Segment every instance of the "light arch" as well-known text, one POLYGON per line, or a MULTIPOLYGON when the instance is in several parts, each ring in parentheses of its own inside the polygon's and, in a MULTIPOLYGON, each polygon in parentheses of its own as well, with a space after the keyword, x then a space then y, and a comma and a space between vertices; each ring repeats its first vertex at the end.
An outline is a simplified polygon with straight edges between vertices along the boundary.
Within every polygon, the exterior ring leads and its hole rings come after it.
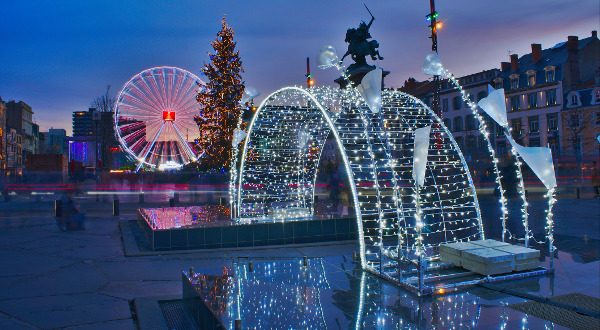
POLYGON ((442 140, 432 144, 425 188, 421 199, 427 226, 425 238, 429 256, 436 257, 438 243, 484 238, 484 234, 476 192, 464 158, 456 142, 437 116, 421 101, 407 94, 391 90, 383 91, 383 106, 381 112, 371 112, 355 89, 312 88, 308 90, 298 87, 285 87, 267 96, 260 105, 249 126, 247 137, 244 142, 233 195, 234 214, 238 221, 266 219, 277 214, 278 208, 292 212, 286 217, 293 217, 302 210, 311 214, 315 186, 307 183, 316 178, 320 154, 327 135, 332 134, 340 153, 348 177, 357 223, 362 267, 385 277, 393 277, 400 259, 414 259, 413 247, 416 236, 414 217, 414 183, 412 179, 412 146, 414 142, 414 129, 432 124, 432 136, 442 136, 442 140), (300 123, 309 126, 309 146, 303 145, 304 139, 299 132, 300 123), (314 147, 318 154, 308 165, 296 166, 298 162, 314 156, 306 152, 314 147), (307 179, 294 181, 293 175, 306 175, 307 179), (296 158, 293 145, 301 147, 296 158), (301 199, 309 195, 308 202, 301 199))

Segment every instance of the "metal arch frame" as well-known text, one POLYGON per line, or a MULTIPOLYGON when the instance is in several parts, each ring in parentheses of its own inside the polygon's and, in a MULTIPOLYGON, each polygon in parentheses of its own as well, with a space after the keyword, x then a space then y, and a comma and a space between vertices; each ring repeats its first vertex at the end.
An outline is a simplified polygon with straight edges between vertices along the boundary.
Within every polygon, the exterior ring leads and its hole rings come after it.
POLYGON ((366 261, 362 223, 362 216, 358 199, 358 194, 348 158, 336 127, 327 112, 316 98, 310 93, 304 89, 299 87, 284 87, 268 95, 261 103, 259 107, 256 111, 248 128, 248 132, 245 139, 238 173, 237 202, 237 215, 241 214, 241 200, 242 180, 244 169, 247 148, 252 132, 253 127, 263 108, 269 99, 277 94, 287 91, 293 91, 298 92, 306 97, 315 104, 325 119, 327 124, 333 134, 339 149, 350 183, 355 211, 357 218, 357 223, 359 239, 361 267, 365 269, 367 265, 366 261))
MULTIPOLYGON (((422 110, 426 110, 432 118, 432 120, 437 121, 440 125, 440 127, 448 137, 451 143, 458 155, 461 161, 462 166, 468 179, 469 186, 471 189, 474 204, 476 211, 481 239, 485 239, 485 233, 483 227, 482 219, 478 200, 474 183, 467 165, 461 150, 459 146, 455 140, 453 136, 440 118, 421 100, 409 94, 398 91, 394 91, 393 93, 399 95, 404 95, 415 102, 420 105, 422 110)), ((388 94, 391 96, 392 93, 388 94)))
MULTIPOLYGON (((142 73, 143 74, 150 71, 161 69, 173 69, 181 71, 185 74, 193 78, 196 82, 196 83, 201 85, 206 86, 206 83, 196 75, 187 70, 178 67, 170 66, 159 66, 155 67, 149 68, 138 73, 133 76, 122 86, 116 99, 114 105, 115 112, 114 121, 115 135, 120 144, 129 156, 133 158, 138 164, 136 167, 136 171, 145 165, 151 168, 158 168, 155 165, 145 161, 145 157, 141 162, 138 156, 130 149, 123 139, 120 132, 118 128, 118 105, 123 96, 126 87, 131 84, 134 80, 139 78, 143 79, 142 73)), ((201 154, 195 157, 200 158, 201 154)))
MULTIPOLYGON (((241 215, 242 187, 242 183, 247 152, 249 142, 256 122, 268 101, 280 93, 288 91, 296 92, 312 101, 319 110, 329 128, 333 133, 347 173, 349 178, 357 221, 359 239, 361 264, 362 268, 373 272, 378 275, 386 277, 383 273, 379 274, 367 263, 362 216, 354 175, 343 143, 341 139, 336 125, 323 106, 313 94, 306 90, 298 87, 285 87, 268 95, 262 102, 254 115, 248 128, 248 132, 244 140, 244 144, 237 177, 237 191, 236 202, 234 206, 237 210, 237 215, 241 215)), ((420 100, 408 94, 395 91, 386 95, 398 99, 406 98, 419 106, 416 110, 419 113, 429 114, 429 120, 439 123, 448 137, 450 143, 455 151, 458 155, 461 162, 461 167, 467 177, 468 182, 471 193, 472 201, 477 216, 479 233, 481 239, 485 238, 479 205, 474 185, 467 165, 460 148, 452 136, 437 115, 420 100)), ((391 172, 394 176, 396 171, 393 167, 390 167, 391 172)), ((367 133, 367 140, 370 134, 367 133)), ((463 188, 468 192, 468 188, 463 188)))
POLYGON ((479 203, 477 198, 476 189, 469 170, 461 150, 454 138, 442 121, 429 107, 425 105, 423 101, 409 94, 398 92, 406 95, 413 100, 421 105, 423 109, 426 109, 433 118, 435 120, 439 123, 441 127, 450 140, 460 158, 463 167, 467 176, 469 185, 471 189, 474 203, 476 210, 478 220, 479 224, 479 228, 481 239, 485 239, 485 234, 483 226, 479 203))

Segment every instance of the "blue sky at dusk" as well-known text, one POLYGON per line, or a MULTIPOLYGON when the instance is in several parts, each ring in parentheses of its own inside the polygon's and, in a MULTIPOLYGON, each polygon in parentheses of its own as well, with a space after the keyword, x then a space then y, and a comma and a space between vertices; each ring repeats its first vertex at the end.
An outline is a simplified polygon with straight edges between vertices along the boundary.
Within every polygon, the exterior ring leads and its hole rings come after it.
MULTIPOLYGON (((115 94, 131 76, 146 68, 163 65, 178 66, 198 74, 211 48, 209 44, 220 27, 220 20, 223 14, 234 28, 245 71, 244 81, 265 94, 283 86, 304 83, 306 56, 312 58, 314 75, 318 84, 333 84, 336 72, 316 70, 315 56, 323 45, 332 44, 341 56, 345 51, 344 36, 347 28, 357 26, 360 21, 370 19, 361 1, 336 0, 332 1, 238 1, 228 0, 148 1, 95 1, 32 1, 3 1, 0 25, 0 95, 3 100, 22 100, 33 106, 34 118, 44 131, 50 127, 71 129, 71 111, 86 110, 94 97, 103 93, 108 84, 115 94)), ((530 44, 536 42, 547 48, 575 34, 583 39, 599 28, 599 0, 438 0, 437 4, 444 27, 439 36, 439 51, 446 66, 458 76, 500 66, 500 61, 508 61, 508 51, 520 54, 530 52, 530 44)), ((386 81, 387 86, 398 87, 410 76, 425 78, 420 72, 423 56, 431 49, 425 15, 428 11, 429 0, 397 0, 393 1, 365 1, 377 18, 370 32, 380 43, 380 53, 385 59, 377 64, 392 72, 386 81)))

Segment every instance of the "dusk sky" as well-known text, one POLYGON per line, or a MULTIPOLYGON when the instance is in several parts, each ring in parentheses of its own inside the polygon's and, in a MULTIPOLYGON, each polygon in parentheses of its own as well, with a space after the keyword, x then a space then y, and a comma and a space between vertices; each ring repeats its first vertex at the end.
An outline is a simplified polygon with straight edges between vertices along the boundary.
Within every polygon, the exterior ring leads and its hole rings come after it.
MULTIPOLYGON (((51 127, 71 129, 71 112, 87 109, 94 97, 103 94, 108 84, 115 94, 130 77, 146 68, 163 65, 178 66, 200 75, 201 65, 208 60, 207 52, 212 51, 209 43, 220 28, 220 21, 224 14, 234 29, 245 72, 243 76, 247 86, 254 86, 264 95, 280 87, 304 83, 305 58, 310 55, 317 84, 332 84, 337 75, 333 71, 316 70, 316 55, 323 45, 332 44, 341 56, 345 51, 344 36, 347 28, 356 27, 361 20, 368 21, 369 17, 361 1, 337 0, 267 1, 199 0, 177 1, 99 1, 93 0, 61 1, 3 1, 0 25, 0 96, 4 101, 21 99, 33 107, 35 120, 44 131, 51 127)), ((542 48, 548 48, 572 35, 587 38, 593 30, 599 30, 599 0, 438 0, 437 4, 444 27, 439 36, 439 50, 446 67, 458 76, 498 67, 500 62, 508 60, 508 52, 522 54, 530 52, 530 43, 542 43, 542 48)), ((386 79, 386 86, 399 87, 409 76, 424 79, 420 69, 424 56, 431 48, 425 16, 430 6, 428 0, 398 0, 394 1, 365 1, 377 19, 371 29, 372 37, 380 42, 380 54, 386 59, 376 64, 392 72, 386 79)))

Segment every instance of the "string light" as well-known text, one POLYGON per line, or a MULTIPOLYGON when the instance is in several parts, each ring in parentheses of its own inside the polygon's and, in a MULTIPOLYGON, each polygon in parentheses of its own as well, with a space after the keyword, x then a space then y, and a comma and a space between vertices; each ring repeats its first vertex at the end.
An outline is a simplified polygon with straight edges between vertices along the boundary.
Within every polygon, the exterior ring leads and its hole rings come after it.
POLYGON ((467 103, 472 114, 478 121, 478 127, 479 131, 486 143, 487 149, 492 161, 495 178, 495 182, 499 192, 500 213, 502 228, 502 241, 505 241, 505 238, 508 232, 507 225, 508 212, 507 201, 505 194, 505 190, 502 183, 502 177, 498 165, 499 162, 490 139, 490 133, 487 127, 487 123, 478 111, 478 106, 471 99, 469 94, 465 92, 459 81, 454 75, 444 68, 444 74, 460 92, 462 100, 467 103))
POLYGON ((441 122, 419 99, 397 91, 382 91, 383 109, 377 113, 371 112, 354 88, 340 90, 327 87, 319 87, 308 90, 298 87, 287 87, 273 93, 263 100, 249 126, 235 183, 230 186, 237 187, 236 200, 232 207, 236 209, 237 221, 271 221, 274 214, 283 219, 291 217, 299 210, 304 210, 308 216, 313 214, 315 181, 323 145, 328 135, 333 134, 343 159, 343 164, 348 174, 358 221, 362 265, 374 271, 390 275, 399 258, 410 258, 418 250, 427 251, 427 257, 434 258, 438 255, 435 249, 440 242, 478 239, 483 237, 480 211, 470 173, 455 141, 442 124, 433 129, 443 137, 442 149, 434 148, 430 150, 427 179, 420 195, 421 224, 417 227, 415 196, 412 179, 412 154, 414 129, 441 122), (308 135, 305 143, 298 137, 308 135))

